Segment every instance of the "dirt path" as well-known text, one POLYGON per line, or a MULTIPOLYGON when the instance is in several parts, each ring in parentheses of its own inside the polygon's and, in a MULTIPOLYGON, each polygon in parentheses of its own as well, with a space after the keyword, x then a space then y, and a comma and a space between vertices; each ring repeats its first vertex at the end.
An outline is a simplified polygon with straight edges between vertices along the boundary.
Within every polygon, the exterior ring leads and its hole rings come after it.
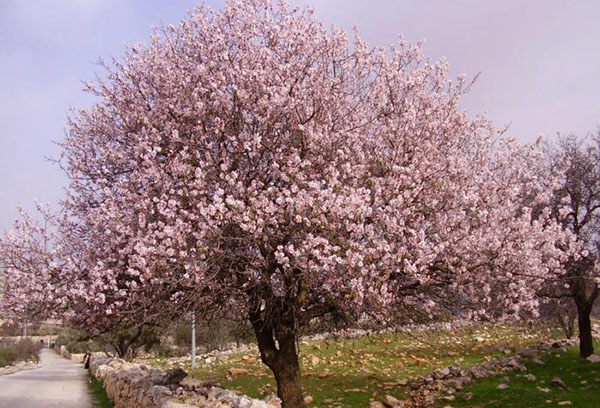
POLYGON ((51 350, 45 349, 41 351, 41 360, 43 367, 0 377, 0 408, 92 408, 92 404, 88 390, 88 376, 82 365, 63 358, 51 350))

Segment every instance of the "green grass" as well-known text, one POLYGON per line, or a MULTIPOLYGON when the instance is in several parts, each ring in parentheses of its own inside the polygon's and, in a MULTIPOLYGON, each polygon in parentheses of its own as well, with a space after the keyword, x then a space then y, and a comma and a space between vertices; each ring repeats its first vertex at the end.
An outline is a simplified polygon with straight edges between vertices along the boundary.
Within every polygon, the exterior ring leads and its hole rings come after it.
MULTIPOLYGON (((450 402, 441 402, 436 406, 440 407, 451 406, 456 408, 463 407, 483 408, 502 407, 521 408, 546 407, 579 407, 583 408, 600 407, 600 363, 592 364, 578 357, 578 347, 571 347, 565 352, 554 352, 541 357, 543 364, 532 362, 526 362, 527 371, 536 377, 536 381, 530 381, 525 378, 526 373, 514 372, 507 375, 511 379, 508 383, 509 388, 501 391, 496 389, 501 380, 502 376, 492 377, 476 381, 466 386, 464 390, 457 394, 455 400, 450 402), (561 388, 551 384, 551 379, 558 376, 565 382, 567 388, 561 388), (474 396, 466 401, 465 396, 469 393, 474 396), (565 405, 558 405, 561 401, 565 405)), ((600 347, 599 343, 595 345, 596 350, 600 347)))
MULTIPOLYGON (((304 393, 313 397, 312 407, 365 407, 373 400, 381 400, 386 393, 401 399, 406 398, 407 387, 398 385, 398 381, 428 373, 439 367, 446 366, 466 367, 504 354, 506 350, 515 351, 557 335, 555 330, 548 328, 529 329, 525 327, 502 325, 475 328, 471 326, 452 331, 438 330, 433 332, 381 334, 354 339, 300 342, 300 355, 304 393), (328 370, 328 376, 322 377, 324 370, 328 370)), ((170 365, 165 358, 147 362, 162 367, 180 366, 196 378, 207 381, 216 381, 225 387, 256 398, 263 398, 276 392, 275 383, 269 370, 261 363, 257 352, 233 354, 225 359, 209 365, 202 365, 191 371, 188 365, 170 365), (249 374, 228 380, 228 370, 233 367, 249 369, 249 374)))
POLYGON ((109 399, 101 383, 94 378, 91 374, 89 377, 90 379, 89 384, 90 382, 90 391, 95 408, 113 408, 113 404, 109 399))

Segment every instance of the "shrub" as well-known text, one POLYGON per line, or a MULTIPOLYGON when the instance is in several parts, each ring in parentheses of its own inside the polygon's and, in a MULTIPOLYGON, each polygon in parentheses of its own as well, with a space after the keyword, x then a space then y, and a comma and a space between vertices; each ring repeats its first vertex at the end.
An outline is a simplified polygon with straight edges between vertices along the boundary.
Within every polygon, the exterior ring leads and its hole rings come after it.
POLYGON ((41 343, 34 341, 30 339, 22 339, 15 344, 15 349, 17 356, 17 361, 32 361, 39 362, 39 353, 42 347, 41 343))
POLYGON ((12 342, 6 341, 0 345, 0 367, 6 366, 21 361, 32 361, 39 362, 39 352, 43 345, 29 339, 23 339, 16 342, 12 342))
POLYGON ((9 365, 15 362, 17 358, 17 354, 13 346, 6 344, 0 344, 0 367, 8 366, 9 365))

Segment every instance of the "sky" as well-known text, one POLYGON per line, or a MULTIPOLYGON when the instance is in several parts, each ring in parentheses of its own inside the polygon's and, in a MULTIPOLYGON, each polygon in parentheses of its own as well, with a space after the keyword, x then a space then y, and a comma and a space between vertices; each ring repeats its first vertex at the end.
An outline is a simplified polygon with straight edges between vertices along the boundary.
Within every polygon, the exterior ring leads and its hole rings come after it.
MULTIPOLYGON (((481 76, 461 104, 471 114, 487 113, 499 128, 509 125, 508 134, 523 142, 531 142, 541 134, 553 138, 557 132, 584 134, 595 131, 600 123, 600 2, 596 0, 341 0, 290 0, 292 4, 311 6, 324 24, 350 29, 357 27, 361 37, 373 45, 385 46, 397 40, 399 34, 412 43, 425 38, 424 53, 433 59, 446 58, 451 66, 451 75, 481 76)), ((122 56, 125 45, 146 42, 153 26, 176 23, 199 2, 188 0, 0 0, 0 167, 0 231, 10 227, 20 205, 32 210, 34 201, 55 204, 59 201, 67 181, 62 171, 50 158, 58 158, 61 152, 55 144, 63 138, 69 107, 86 108, 95 100, 82 92, 82 82, 102 73, 95 60, 122 56)), ((222 8, 223 1, 207 0, 206 4, 216 9, 222 8)))

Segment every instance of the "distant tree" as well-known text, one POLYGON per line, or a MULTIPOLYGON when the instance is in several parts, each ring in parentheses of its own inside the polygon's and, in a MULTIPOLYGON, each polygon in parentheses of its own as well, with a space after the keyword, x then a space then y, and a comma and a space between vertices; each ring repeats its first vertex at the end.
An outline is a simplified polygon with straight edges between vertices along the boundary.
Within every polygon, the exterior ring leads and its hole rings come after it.
POLYGON ((544 293, 558 299, 571 298, 576 305, 580 344, 580 355, 585 358, 594 352, 590 316, 599 293, 600 271, 599 257, 600 253, 600 133, 595 136, 581 138, 571 135, 559 135, 556 144, 547 144, 545 169, 558 184, 554 194, 548 204, 553 217, 567 230, 574 233, 580 250, 573 256, 568 257, 562 266, 563 271, 551 282, 544 293))
MULTIPOLYGON (((38 205, 35 217, 20 209, 20 217, 13 223, 13 229, 5 232, 0 238, 0 266, 5 272, 4 292, 0 304, 0 319, 6 319, 8 325, 16 326, 24 323, 29 324, 32 336, 40 322, 48 318, 61 318, 65 325, 76 328, 82 339, 93 339, 100 345, 108 345, 119 357, 131 359, 141 347, 152 347, 158 340, 158 329, 167 325, 164 320, 165 313, 157 314, 140 319, 139 309, 124 308, 118 319, 108 318, 105 309, 93 306, 97 304, 86 301, 89 293, 86 289, 89 279, 80 255, 87 252, 81 247, 81 236, 71 229, 74 225, 47 206, 38 205)), ((139 305, 136 306, 148 312, 153 308, 139 305)), ((142 300, 138 297, 132 304, 142 300)))
POLYGON ((49 316, 49 304, 55 304, 57 289, 66 283, 56 280, 60 273, 61 266, 58 262, 61 257, 56 254, 59 249, 60 238, 57 234, 57 221, 49 206, 37 205, 37 217, 32 217, 20 208, 20 217, 14 222, 12 230, 4 232, 0 237, 0 269, 4 272, 3 292, 0 298, 0 318, 13 323, 22 323, 26 321, 37 320, 49 316))

